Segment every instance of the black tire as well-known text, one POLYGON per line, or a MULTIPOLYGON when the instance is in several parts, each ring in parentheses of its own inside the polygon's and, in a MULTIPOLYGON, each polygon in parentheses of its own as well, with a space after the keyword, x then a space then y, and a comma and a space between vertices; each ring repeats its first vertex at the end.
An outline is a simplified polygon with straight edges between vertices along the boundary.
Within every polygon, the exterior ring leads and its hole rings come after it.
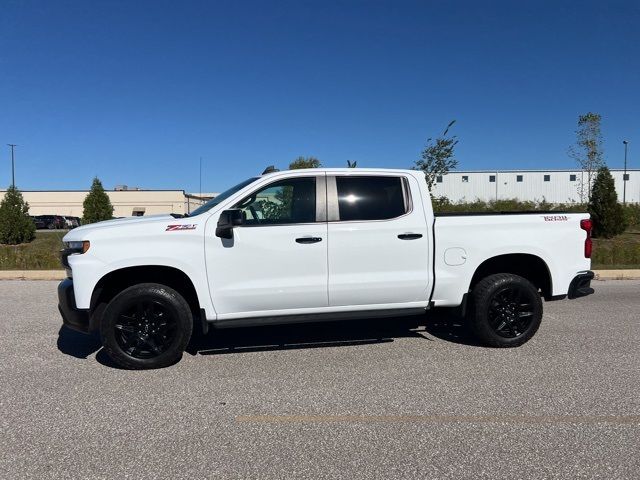
POLYGON ((160 368, 172 365, 180 359, 191 337, 193 325, 191 309, 185 300, 178 292, 164 285, 151 283, 143 283, 125 289, 112 299, 105 309, 100 326, 100 334, 103 347, 109 356, 119 365, 128 369, 147 369, 160 368))
POLYGON ((541 297, 536 287, 525 278, 512 274, 495 274, 482 279, 474 288, 471 295, 472 303, 469 313, 469 324, 472 334, 484 345, 500 348, 520 346, 532 338, 539 328, 542 319, 543 309, 541 297))

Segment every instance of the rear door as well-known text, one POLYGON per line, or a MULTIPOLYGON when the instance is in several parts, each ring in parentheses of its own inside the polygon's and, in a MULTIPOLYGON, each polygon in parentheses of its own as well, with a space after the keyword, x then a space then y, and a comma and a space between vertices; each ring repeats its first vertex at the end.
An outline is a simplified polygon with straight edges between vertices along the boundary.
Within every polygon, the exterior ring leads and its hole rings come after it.
POLYGON ((328 220, 329 306, 374 305, 406 304, 417 303, 422 306, 429 302, 429 230, 426 224, 424 208, 421 201, 413 201, 412 197, 419 200, 419 187, 415 177, 398 174, 380 175, 347 174, 327 177, 328 220))

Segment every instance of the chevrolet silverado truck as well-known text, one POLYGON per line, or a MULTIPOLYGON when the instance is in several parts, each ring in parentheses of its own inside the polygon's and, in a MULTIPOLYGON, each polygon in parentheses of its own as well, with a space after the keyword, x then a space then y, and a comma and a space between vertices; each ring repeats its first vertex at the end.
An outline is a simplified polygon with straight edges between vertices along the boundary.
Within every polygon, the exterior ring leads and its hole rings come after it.
POLYGON ((552 212, 505 213, 474 215, 434 214, 424 174, 411 170, 363 169, 315 169, 280 171, 269 169, 262 175, 241 182, 187 215, 172 214, 111 220, 79 227, 64 236, 65 248, 60 255, 68 276, 58 287, 59 308, 65 325, 83 332, 99 332, 105 351, 121 366, 133 369, 167 367, 180 359, 193 332, 219 328, 280 323, 425 314, 442 307, 457 307, 479 342, 492 347, 516 347, 530 340, 540 326, 545 301, 591 295, 591 222, 589 215, 552 212))

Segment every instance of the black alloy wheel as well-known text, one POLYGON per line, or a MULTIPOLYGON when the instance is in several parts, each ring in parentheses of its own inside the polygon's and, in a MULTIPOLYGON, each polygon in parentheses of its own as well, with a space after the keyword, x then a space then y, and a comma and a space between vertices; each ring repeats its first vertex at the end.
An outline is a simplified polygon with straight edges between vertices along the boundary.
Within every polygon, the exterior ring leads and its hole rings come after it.
POLYGON ((527 331, 534 319, 534 303, 535 299, 531 297, 530 292, 519 285, 513 285, 502 289, 493 294, 490 300, 488 320, 495 333, 506 338, 514 338, 518 337, 527 331))
POLYGON ((520 276, 513 274, 500 273, 487 276, 476 284, 471 293, 471 303, 468 312, 469 325, 476 338, 484 345, 495 347, 514 347, 522 345, 532 338, 537 331, 541 323, 543 310, 542 299, 537 287, 528 280, 520 276))
POLYGON ((175 290, 165 285, 150 283, 142 283, 127 288, 114 297, 106 306, 100 325, 100 333, 103 346, 108 355, 120 366, 130 369, 145 369, 166 367, 176 363, 181 357, 190 340, 193 326, 193 316, 191 308, 184 298, 175 290))
POLYGON ((177 322, 171 310, 156 299, 147 299, 141 298, 133 303, 129 308, 120 313, 114 325, 116 341, 122 350, 129 356, 140 359, 152 358, 161 354, 167 350, 175 339, 177 326, 177 322))

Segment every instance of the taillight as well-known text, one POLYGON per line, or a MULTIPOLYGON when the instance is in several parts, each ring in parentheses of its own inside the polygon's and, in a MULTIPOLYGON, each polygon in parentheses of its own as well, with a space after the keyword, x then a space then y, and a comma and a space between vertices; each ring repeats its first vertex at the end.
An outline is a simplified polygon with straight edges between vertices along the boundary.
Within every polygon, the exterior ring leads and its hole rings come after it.
POLYGON ((584 254, 585 258, 591 258, 592 252, 592 241, 591 237, 592 227, 592 221, 589 219, 584 219, 580 221, 580 225, 581 229, 585 230, 587 234, 585 241, 584 248, 584 254))

